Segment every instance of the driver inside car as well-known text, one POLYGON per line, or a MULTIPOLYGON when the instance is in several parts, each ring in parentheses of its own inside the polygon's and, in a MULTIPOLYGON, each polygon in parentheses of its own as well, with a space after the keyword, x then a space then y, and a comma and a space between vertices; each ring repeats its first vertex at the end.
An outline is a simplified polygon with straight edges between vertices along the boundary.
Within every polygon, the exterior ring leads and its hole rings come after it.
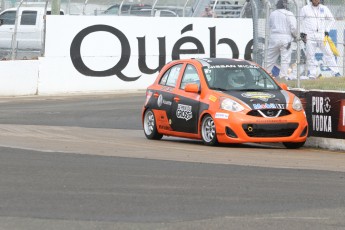
POLYGON ((230 89, 234 89, 243 88, 246 84, 246 79, 244 73, 241 71, 232 71, 228 76, 228 86, 230 89))

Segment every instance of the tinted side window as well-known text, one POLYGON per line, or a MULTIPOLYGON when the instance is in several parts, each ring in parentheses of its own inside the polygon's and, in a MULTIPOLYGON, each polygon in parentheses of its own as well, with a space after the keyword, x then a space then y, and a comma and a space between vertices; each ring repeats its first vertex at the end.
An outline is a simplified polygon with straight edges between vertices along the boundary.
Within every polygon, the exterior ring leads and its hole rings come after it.
POLYGON ((177 83, 177 81, 182 65, 183 64, 178 64, 180 65, 176 65, 172 67, 170 72, 169 75, 166 85, 168 86, 175 87, 177 83))
POLYGON ((21 20, 20 24, 23 25, 35 25, 36 23, 37 15, 37 11, 23 11, 22 13, 21 20))
POLYGON ((160 17, 176 17, 176 16, 173 12, 165 11, 161 11, 160 13, 160 17))
MULTIPOLYGON (((47 15, 51 15, 52 14, 50 10, 46 12, 47 15)), ((60 15, 64 15, 64 12, 62 11, 60 11, 60 15)))
POLYGON ((130 10, 130 11, 134 10, 147 9, 151 9, 152 7, 151 5, 143 4, 134 4, 136 5, 131 5, 130 10))
POLYGON ((159 84, 164 85, 166 85, 167 80, 171 69, 170 69, 168 70, 167 70, 161 79, 159 83, 159 84))
POLYGON ((15 24, 15 20, 16 12, 14 11, 6 11, 8 12, 4 12, 1 16, 0 14, 0 18, 3 22, 3 25, 13 25, 15 24))
POLYGON ((200 85, 200 82, 199 77, 197 71, 194 66, 193 66, 189 64, 186 67, 184 74, 182 78, 180 89, 184 89, 187 84, 191 84, 192 83, 200 85))
POLYGON ((172 67, 168 70, 165 73, 161 79, 160 84, 165 85, 172 87, 175 87, 177 82, 178 77, 182 66, 182 64, 179 64, 172 67))
MULTIPOLYGON (((105 10, 104 14, 118 14, 119 10, 119 5, 114 5, 110 7, 106 10, 105 10)), ((123 5, 122 8, 123 10, 123 5)))
POLYGON ((138 16, 147 16, 147 17, 151 16, 151 10, 133 10, 132 9, 131 14, 138 16))
MULTIPOLYGON (((105 11, 104 14, 109 14, 113 15, 111 14, 118 15, 119 13, 120 5, 114 5, 112 6, 105 11)), ((130 7, 131 6, 127 4, 123 4, 121 7, 121 13, 127 13, 130 7)))

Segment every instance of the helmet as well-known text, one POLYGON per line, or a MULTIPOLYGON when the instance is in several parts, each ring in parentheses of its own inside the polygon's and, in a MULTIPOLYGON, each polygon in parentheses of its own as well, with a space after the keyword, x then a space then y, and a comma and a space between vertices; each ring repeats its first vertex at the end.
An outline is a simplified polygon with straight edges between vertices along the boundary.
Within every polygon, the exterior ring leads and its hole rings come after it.
POLYGON ((243 74, 242 70, 236 70, 238 71, 234 71, 228 78, 229 85, 235 88, 240 88, 246 85, 246 79, 244 73, 243 74))
POLYGON ((279 9, 287 9, 288 5, 288 0, 278 0, 276 4, 276 8, 279 9))
MULTIPOLYGON (((325 5, 324 0, 320 0, 320 4, 324 5, 324 3, 325 5)), ((312 0, 309 1, 312 2, 312 0)))

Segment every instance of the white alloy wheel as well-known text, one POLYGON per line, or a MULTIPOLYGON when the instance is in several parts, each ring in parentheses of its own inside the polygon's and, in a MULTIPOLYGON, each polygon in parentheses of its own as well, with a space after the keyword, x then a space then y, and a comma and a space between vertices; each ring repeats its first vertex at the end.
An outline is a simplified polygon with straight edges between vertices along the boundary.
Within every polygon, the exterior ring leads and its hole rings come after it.
POLYGON ((213 119, 210 115, 206 115, 202 120, 201 131, 202 139, 205 145, 215 145, 217 144, 216 129, 215 124, 213 119))
POLYGON ((163 135, 157 132, 156 123, 153 111, 149 109, 145 111, 143 123, 143 127, 145 135, 148 139, 154 139, 158 140, 162 138, 163 135))

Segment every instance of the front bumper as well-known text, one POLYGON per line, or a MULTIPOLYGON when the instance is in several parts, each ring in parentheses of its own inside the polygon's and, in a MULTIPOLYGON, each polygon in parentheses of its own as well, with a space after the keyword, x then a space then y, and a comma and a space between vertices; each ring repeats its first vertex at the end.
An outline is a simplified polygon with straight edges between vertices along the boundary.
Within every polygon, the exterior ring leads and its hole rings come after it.
POLYGON ((261 142, 303 142, 307 139, 308 133, 308 124, 304 112, 296 112, 286 116, 274 118, 263 118, 250 116, 242 113, 230 113, 228 119, 214 119, 216 127, 217 137, 219 143, 241 143, 252 142, 256 143, 261 142))

